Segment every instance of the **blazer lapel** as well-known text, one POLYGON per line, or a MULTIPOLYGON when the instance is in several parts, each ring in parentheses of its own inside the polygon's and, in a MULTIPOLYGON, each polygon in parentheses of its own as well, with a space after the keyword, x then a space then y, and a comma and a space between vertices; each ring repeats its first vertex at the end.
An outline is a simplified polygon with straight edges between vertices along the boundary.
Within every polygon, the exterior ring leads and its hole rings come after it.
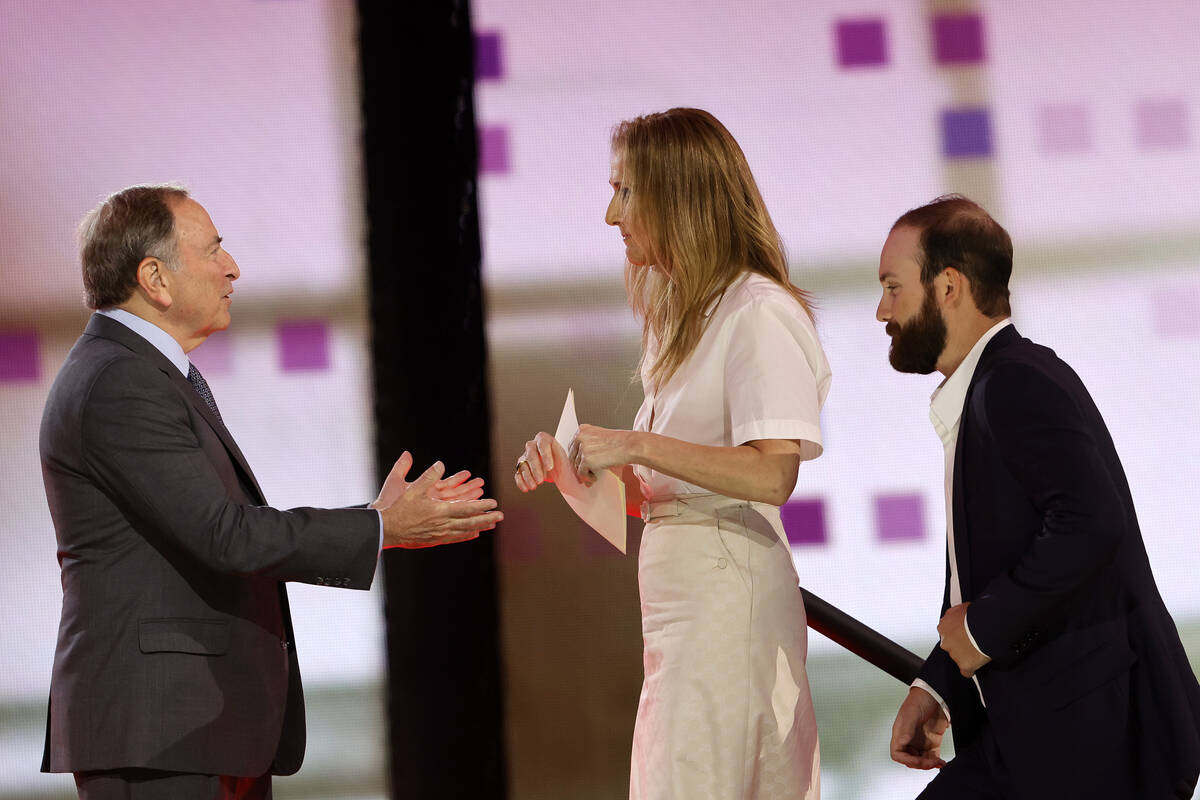
MULTIPOLYGON (((970 546, 965 509, 963 465, 968 420, 965 407, 955 446, 953 470, 952 501, 952 514, 954 534, 954 549, 957 572, 962 599, 966 601, 973 598, 970 571, 971 560, 969 556, 970 546)), ((969 407, 970 390, 968 390, 966 405, 969 407)))
POLYGON ((967 433, 976 422, 971 412, 973 394, 980 376, 985 374, 992 358, 1003 349, 1021 338, 1014 326, 1010 325, 997 333, 985 347, 974 372, 967 392, 955 447, 952 499, 952 509, 955 537, 955 552, 961 593, 964 601, 974 598, 970 567, 971 561, 970 557, 971 541, 967 527, 965 491, 963 476, 965 456, 969 440, 967 433))
POLYGON ((193 407, 198 411, 221 441, 238 466, 243 472, 251 484, 257 496, 257 501, 261 504, 265 504, 265 497, 247 461, 230 433, 223 423, 218 420, 192 385, 172 364, 167 372, 173 380, 181 384, 181 389, 193 407))
POLYGON ((265 504, 265 497, 247 461, 224 424, 216 418, 192 385, 173 363, 152 344, 134 331, 121 323, 99 314, 93 314, 85 330, 86 334, 116 341, 149 361, 176 383, 182 393, 205 420, 217 436, 254 489, 259 503, 265 504))

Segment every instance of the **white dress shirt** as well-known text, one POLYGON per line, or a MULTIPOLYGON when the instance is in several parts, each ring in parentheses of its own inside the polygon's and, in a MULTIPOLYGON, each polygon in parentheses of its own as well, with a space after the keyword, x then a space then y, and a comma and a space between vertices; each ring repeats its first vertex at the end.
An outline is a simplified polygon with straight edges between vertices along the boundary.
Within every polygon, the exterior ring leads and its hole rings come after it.
MULTIPOLYGON (((983 351, 997 333, 1011 324, 1011 319, 1005 318, 982 335, 951 375, 942 382, 930 397, 930 420, 943 445, 944 453, 944 489, 949 570, 949 601, 951 607, 962 604, 962 595, 955 550, 953 507, 954 468, 957 438, 968 389, 983 351)), ((949 709, 941 696, 923 680, 917 679, 911 684, 929 692, 939 703, 949 720, 949 709)), ((973 647, 986 656, 977 644, 964 617, 964 628, 973 647)), ((982 702, 983 698, 977 677, 972 677, 982 702)))
MULTIPOLYGON (((733 281, 708 314, 708 326, 694 350, 665 385, 656 390, 643 371, 644 401, 634 421, 634 430, 649 431, 702 445, 732 447, 754 440, 789 439, 801 442, 801 461, 816 459, 823 451, 819 414, 833 378, 812 320, 792 294, 764 275, 747 271, 733 281)), ((706 489, 643 466, 633 466, 645 498, 653 500, 684 494, 707 493, 706 489)))

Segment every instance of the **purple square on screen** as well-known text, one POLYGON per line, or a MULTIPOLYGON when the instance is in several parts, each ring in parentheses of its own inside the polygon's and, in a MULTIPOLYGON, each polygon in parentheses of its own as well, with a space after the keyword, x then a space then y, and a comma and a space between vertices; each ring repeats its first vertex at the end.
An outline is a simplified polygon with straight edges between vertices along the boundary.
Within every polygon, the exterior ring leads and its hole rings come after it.
POLYGON ((481 535, 495 535, 500 559, 503 563, 512 564, 534 562, 542 556, 542 526, 538 514, 531 508, 510 506, 505 508, 505 519, 495 530, 481 535))
POLYGON ((477 80, 499 79, 503 77, 503 67, 501 47, 501 36, 497 31, 477 33, 474 37, 475 75, 477 80))
POLYGON ((510 165, 507 128, 503 126, 483 126, 478 131, 479 155, 479 174, 503 174, 510 172, 510 165))
POLYGON ((977 14, 947 14, 937 15, 933 21, 933 28, 935 59, 938 64, 974 64, 985 61, 982 18, 977 14))
POLYGON ((790 500, 781 509, 781 518, 790 544, 794 546, 826 543, 828 538, 826 526, 824 501, 820 500, 790 500))
POLYGON ((887 64, 888 56, 884 23, 882 19, 874 18, 870 19, 840 20, 835 24, 835 34, 838 62, 840 67, 873 66, 887 64))
POLYGON ((191 351, 188 355, 189 359, 206 378, 214 376, 227 375, 232 372, 233 361, 231 337, 227 331, 218 331, 208 337, 201 346, 191 351))
POLYGON ((942 148, 944 156, 952 158, 975 157, 986 157, 992 155, 993 149, 990 115, 988 109, 953 109, 943 111, 941 118, 942 148))
POLYGON ((1175 99, 1143 100, 1138 103, 1136 109, 1136 133, 1138 145, 1141 149, 1154 150, 1178 149, 1186 147, 1190 141, 1187 107, 1183 101, 1175 99))
POLYGON ((286 371, 326 370, 330 365, 329 331, 325 323, 321 321, 303 320, 297 320, 280 323, 277 330, 281 368, 286 371))
POLYGON ((1091 126, 1088 110, 1085 106, 1076 104, 1043 105, 1039 110, 1039 139, 1042 152, 1050 154, 1061 154, 1091 151, 1091 126))
POLYGON ((1164 338, 1200 338, 1200 317, 1195 312, 1191 299, 1200 288, 1200 283, 1193 286, 1184 286, 1161 289, 1155 292, 1151 299, 1155 333, 1164 338))
POLYGON ((923 501, 921 495, 913 493, 891 494, 877 496, 874 501, 875 524, 878 539, 885 542, 906 541, 914 541, 922 539, 925 533, 923 501))
POLYGON ((26 329, 25 331, 0 331, 0 382, 34 381, 40 377, 40 364, 37 333, 26 329))

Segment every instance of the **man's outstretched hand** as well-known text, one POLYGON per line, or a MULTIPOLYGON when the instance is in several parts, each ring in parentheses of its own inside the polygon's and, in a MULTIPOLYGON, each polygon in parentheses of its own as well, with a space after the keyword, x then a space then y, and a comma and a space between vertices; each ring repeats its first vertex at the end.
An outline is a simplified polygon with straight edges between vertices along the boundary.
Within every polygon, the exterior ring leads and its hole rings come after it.
POLYGON ((481 531, 493 529, 503 518, 495 500, 482 497, 483 478, 470 479, 470 472, 462 471, 443 478, 445 467, 439 460, 413 482, 406 481, 413 462, 411 454, 406 451, 397 461, 384 483, 378 498, 370 505, 381 512, 384 531, 384 547, 422 548, 474 539, 481 531))
MULTIPOLYGON (((433 486, 433 496, 438 499, 451 501, 479 499, 482 495, 484 480, 479 477, 470 480, 470 472, 464 470, 436 481, 433 486)), ((407 475, 414 462, 411 452, 405 451, 394 465, 385 481, 378 497, 369 507, 381 509, 394 503, 411 484, 407 480, 407 475)))

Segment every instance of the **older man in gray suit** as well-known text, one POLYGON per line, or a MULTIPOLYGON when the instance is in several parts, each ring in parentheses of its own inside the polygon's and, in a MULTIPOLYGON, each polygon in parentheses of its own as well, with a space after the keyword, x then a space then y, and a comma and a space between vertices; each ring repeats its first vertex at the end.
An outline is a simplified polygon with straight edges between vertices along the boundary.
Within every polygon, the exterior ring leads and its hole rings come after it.
POLYGON ((213 800, 217 798, 270 798, 272 774, 291 774, 300 768, 305 744, 303 697, 285 587, 286 580, 363 590, 370 586, 382 546, 425 547, 473 538, 502 519, 494 501, 482 498, 482 481, 462 472, 446 478, 440 461, 409 484, 410 455, 402 455, 373 504, 357 509, 269 508, 206 383, 185 355, 212 333, 229 326, 232 287, 240 272, 203 207, 178 187, 141 185, 116 193, 89 214, 82 227, 83 276, 89 305, 97 310, 57 376, 46 403, 40 440, 43 476, 57 536, 64 598, 52 679, 44 771, 74 772, 80 797, 89 800, 213 800))

